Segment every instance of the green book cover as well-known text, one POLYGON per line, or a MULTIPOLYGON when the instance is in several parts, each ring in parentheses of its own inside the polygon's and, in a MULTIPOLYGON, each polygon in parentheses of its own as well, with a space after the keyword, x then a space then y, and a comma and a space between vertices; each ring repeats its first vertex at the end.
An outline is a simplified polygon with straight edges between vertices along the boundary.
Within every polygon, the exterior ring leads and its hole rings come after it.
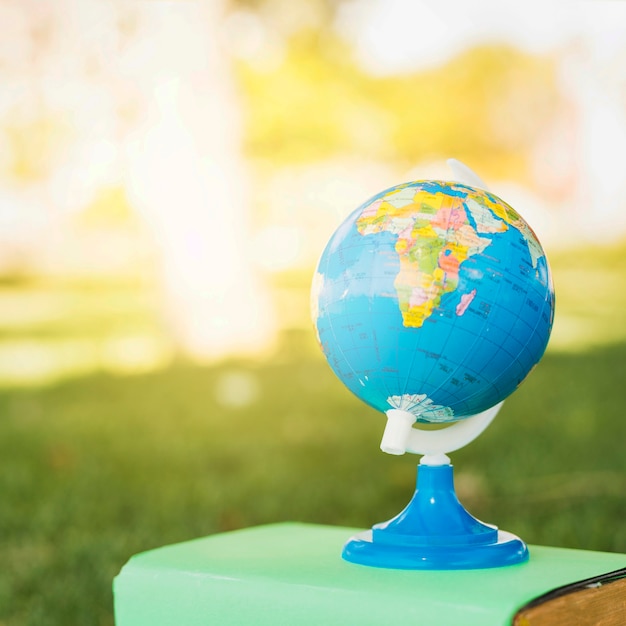
POLYGON ((222 626, 247 624, 281 626, 330 624, 363 626, 395 623, 437 626, 509 625, 518 609, 534 599, 555 588, 622 568, 626 565, 626 555, 536 546, 530 546, 529 562, 507 567, 476 570, 439 571, 395 570, 369 567, 346 562, 340 556, 343 543, 357 530, 337 527, 287 523, 257 527, 221 534, 161 548, 133 556, 114 581, 116 626, 205 626, 216 623, 222 626))

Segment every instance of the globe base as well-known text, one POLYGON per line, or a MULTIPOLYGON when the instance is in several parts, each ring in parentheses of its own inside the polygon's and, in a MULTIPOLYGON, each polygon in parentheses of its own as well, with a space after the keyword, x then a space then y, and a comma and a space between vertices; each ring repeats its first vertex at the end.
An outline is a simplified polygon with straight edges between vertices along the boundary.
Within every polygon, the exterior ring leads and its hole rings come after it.
POLYGON ((529 560, 528 550, 524 542, 513 534, 503 531, 498 531, 498 538, 495 543, 482 546, 407 546, 380 544, 372 540, 372 531, 370 530, 355 536, 346 543, 341 556, 347 561, 365 566, 393 569, 437 570, 483 569, 513 565, 529 560))
POLYGON ((368 566, 395 569, 449 570, 460 569, 479 569, 508 566, 525 562, 529 557, 527 546, 521 539, 510 533, 498 530, 495 526, 481 522, 469 514, 457 499, 453 484, 453 469, 451 464, 443 465, 420 465, 416 491, 409 505, 397 516, 387 522, 375 525, 372 529, 352 537, 344 546, 342 556, 347 561, 368 566))

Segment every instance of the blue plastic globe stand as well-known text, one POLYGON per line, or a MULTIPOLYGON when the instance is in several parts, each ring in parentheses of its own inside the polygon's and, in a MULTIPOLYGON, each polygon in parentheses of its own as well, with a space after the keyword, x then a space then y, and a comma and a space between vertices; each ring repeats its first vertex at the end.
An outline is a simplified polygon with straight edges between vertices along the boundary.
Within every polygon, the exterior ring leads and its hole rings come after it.
MULTIPOLYGON (((355 319, 355 325, 361 325, 361 317, 343 316, 360 300, 367 291, 360 285, 352 291, 345 286, 352 281, 353 272, 347 272, 341 257, 348 248, 357 248, 350 237, 356 232, 362 235, 354 221, 366 216, 370 222, 373 215, 380 217, 375 203, 410 186, 419 187, 422 181, 386 190, 357 209, 335 233, 323 253, 312 292, 313 313, 319 340, 331 365, 340 378, 354 393, 368 404, 385 411, 388 420, 380 448, 388 454, 399 455, 408 452, 423 455, 418 472, 417 488, 408 506, 396 517, 350 539, 344 547, 342 555, 346 561, 380 568, 446 570, 491 568, 518 564, 529 560, 528 549, 521 539, 492 525, 482 523, 467 512, 456 496, 453 481, 453 469, 447 454, 463 447, 479 436, 495 417, 504 401, 503 390, 497 394, 500 403, 473 415, 446 413, 445 409, 453 410, 427 396, 422 386, 438 390, 449 383, 414 379, 411 373, 420 367, 417 352, 433 355, 424 348, 430 340, 429 330, 424 329, 426 341, 407 362, 400 355, 400 348, 388 354, 390 378, 375 392, 381 397, 363 395, 356 379, 366 389, 370 368, 377 372, 383 364, 378 350, 368 361, 351 363, 344 351, 350 350, 355 359, 374 352, 369 349, 355 349, 355 335, 349 331, 335 352, 336 330, 346 327, 345 319, 355 319), (414 426, 423 422, 438 423, 448 427, 437 430, 424 430, 414 426), (329 279, 327 270, 333 266, 342 279, 329 279), (332 341, 322 339, 329 331, 332 335, 332 341)), ((536 359, 540 358, 549 336, 553 317, 554 294, 546 261, 541 274, 535 273, 541 292, 541 314, 537 303, 537 324, 542 323, 541 349, 537 348, 536 359)), ((448 160, 457 181, 480 193, 488 187, 471 169, 456 160, 448 160)), ((367 221, 366 234, 392 234, 397 236, 418 219, 404 223, 404 218, 394 221, 392 232, 367 221)), ((409 264, 405 272, 414 272, 402 288, 411 289, 422 280, 421 269, 409 264)), ((524 231, 531 256, 542 249, 529 227, 524 231)), ((497 360, 491 375, 499 379, 502 369, 518 362, 516 357, 509 363, 497 360)), ((455 339, 459 353, 466 351, 467 336, 459 334, 455 339)), ((413 212, 416 200, 402 197, 403 209, 413 212)), ((372 247, 372 256, 388 244, 378 239, 380 247, 372 247)), ((370 305, 364 327, 369 328, 373 310, 370 305)), ((368 261, 367 271, 378 272, 378 266, 368 261)), ((493 294, 494 303, 501 301, 499 287, 493 294)), ((524 378, 533 366, 528 363, 522 369, 524 378)), ((434 366, 423 363, 430 373, 436 372, 434 366)), ((374 291, 371 295, 374 301, 383 294, 374 291)), ((422 240, 420 252, 431 244, 422 240)), ((531 327, 534 342, 538 326, 531 327)), ((465 312, 456 307, 456 316, 462 316, 465 312)), ((392 214, 384 211, 380 214, 386 219, 392 214)), ((485 205, 485 216, 493 210, 485 205)), ((500 209, 508 215, 509 209, 504 206, 500 209)), ((445 275, 446 270, 440 263, 438 267, 445 275)), ((462 364, 456 363, 455 374, 462 364)), ((483 223, 487 232, 492 227, 483 223)), ((442 348, 451 340, 451 333, 442 348)), ((401 332, 396 345, 400 345, 401 332)))
POLYGON ((451 464, 437 465, 421 464, 418 469, 417 488, 408 506, 396 517, 350 539, 344 546, 342 555, 345 560, 358 564, 384 568, 445 570, 456 569, 477 569, 507 566, 525 562, 529 557, 527 546, 521 539, 492 525, 482 523, 467 512, 456 496, 453 481, 453 468, 451 464))
POLYGON ((416 490, 408 506, 396 517, 350 539, 344 546, 342 556, 346 561, 380 568, 445 570, 490 568, 513 565, 529 560, 527 545, 516 536, 479 521, 467 512, 456 496, 453 479, 453 468, 446 453, 463 447, 480 435, 497 416, 502 403, 442 430, 426 431, 413 428, 416 417, 407 411, 393 409, 386 412, 387 424, 381 443, 381 450, 397 456, 408 452, 423 455, 419 465, 416 490))

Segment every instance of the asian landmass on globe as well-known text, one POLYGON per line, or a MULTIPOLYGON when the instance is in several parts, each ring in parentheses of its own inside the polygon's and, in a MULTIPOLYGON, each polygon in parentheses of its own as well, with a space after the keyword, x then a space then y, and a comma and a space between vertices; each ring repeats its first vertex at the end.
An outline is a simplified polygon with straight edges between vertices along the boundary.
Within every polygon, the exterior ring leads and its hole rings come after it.
POLYGON ((331 238, 319 262, 312 291, 312 313, 320 345, 335 374, 362 400, 384 412, 393 407, 411 412, 418 422, 449 422, 463 419, 492 407, 513 392, 543 355, 548 341, 554 313, 554 293, 546 257, 533 231, 514 209, 492 193, 460 183, 436 181, 417 181, 399 185, 374 196, 350 215, 331 238))

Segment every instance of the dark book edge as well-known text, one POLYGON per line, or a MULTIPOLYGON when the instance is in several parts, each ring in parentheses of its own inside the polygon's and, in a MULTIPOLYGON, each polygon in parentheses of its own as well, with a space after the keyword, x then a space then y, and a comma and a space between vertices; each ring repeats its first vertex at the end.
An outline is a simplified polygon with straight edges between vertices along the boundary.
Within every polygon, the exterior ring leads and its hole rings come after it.
POLYGON ((626 577, 626 567, 617 570, 564 585, 535 598, 518 609, 513 619, 512 623, 514 624, 519 615, 525 611, 549 602, 557 598, 585 589, 600 587, 622 579, 626 577))

